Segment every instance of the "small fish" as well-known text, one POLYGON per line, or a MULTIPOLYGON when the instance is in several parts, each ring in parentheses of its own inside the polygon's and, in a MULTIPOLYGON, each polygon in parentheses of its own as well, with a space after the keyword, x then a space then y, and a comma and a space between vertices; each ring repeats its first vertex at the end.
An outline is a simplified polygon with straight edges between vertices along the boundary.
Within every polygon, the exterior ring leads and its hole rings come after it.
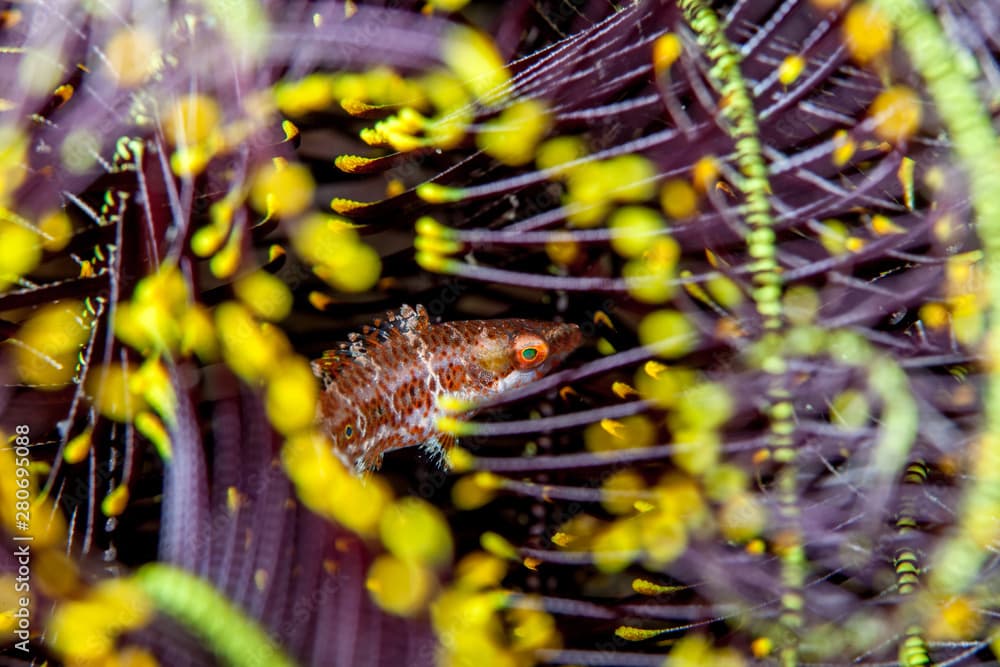
POLYGON ((421 444, 440 459, 455 442, 455 436, 437 430, 437 419, 446 414, 437 401, 445 395, 475 404, 526 384, 547 374, 580 345, 582 337, 577 325, 518 319, 478 320, 432 324, 423 306, 405 306, 348 337, 348 341, 311 363, 323 386, 319 409, 319 421, 334 443, 335 453, 358 472, 379 468, 384 452, 421 444))

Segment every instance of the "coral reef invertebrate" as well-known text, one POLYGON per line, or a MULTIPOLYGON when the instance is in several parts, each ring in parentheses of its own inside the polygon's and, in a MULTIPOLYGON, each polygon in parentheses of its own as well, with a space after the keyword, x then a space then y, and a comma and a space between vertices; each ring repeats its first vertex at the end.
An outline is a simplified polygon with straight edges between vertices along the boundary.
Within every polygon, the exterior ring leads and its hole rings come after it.
MULTIPOLYGON (((995 295, 997 12, 992 0, 758 1, 444 3, 274 2, 168 4, 137 1, 118 4, 49 2, 5 8, 0 20, 0 428, 13 447, 0 455, 0 527, 12 546, 31 537, 30 596, 7 598, 12 659, 52 658, 73 664, 242 664, 257 647, 299 664, 894 664, 972 664, 995 659, 996 521, 995 295), (408 449, 391 450, 377 472, 355 476, 356 451, 345 466, 329 433, 314 422, 318 402, 343 435, 370 436, 325 395, 309 361, 380 313, 415 301, 444 322, 556 321, 572 340, 564 347, 536 329, 554 361, 586 337, 568 365, 476 402, 474 415, 453 400, 446 417, 419 426, 459 440, 445 470, 408 449), (209 616, 229 620, 233 636, 197 626, 209 616)), ((22 564, 10 549, 0 560, 0 593, 17 590, 22 564)), ((394 341, 364 352, 357 343, 318 364, 343 370, 394 341)), ((409 337, 414 311, 370 334, 409 337)))

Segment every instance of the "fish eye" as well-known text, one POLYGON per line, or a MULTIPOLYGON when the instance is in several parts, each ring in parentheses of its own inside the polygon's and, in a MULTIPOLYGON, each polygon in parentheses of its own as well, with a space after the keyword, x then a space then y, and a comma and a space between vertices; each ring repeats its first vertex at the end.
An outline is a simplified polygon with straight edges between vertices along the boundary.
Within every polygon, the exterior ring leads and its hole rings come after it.
POLYGON ((516 362, 520 368, 524 369, 531 368, 540 364, 547 358, 548 352, 548 346, 546 342, 538 336, 531 334, 524 334, 515 338, 514 345, 516 362))
POLYGON ((344 430, 344 434, 345 438, 349 439, 353 437, 354 433, 354 429, 351 425, 347 425, 344 430))

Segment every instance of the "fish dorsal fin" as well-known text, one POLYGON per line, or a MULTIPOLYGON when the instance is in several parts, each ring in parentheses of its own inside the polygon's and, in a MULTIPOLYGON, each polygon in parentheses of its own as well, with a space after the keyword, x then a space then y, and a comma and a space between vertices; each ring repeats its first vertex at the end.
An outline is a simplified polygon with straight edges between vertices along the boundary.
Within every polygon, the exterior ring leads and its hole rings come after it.
POLYGON ((398 311, 388 311, 383 318, 375 318, 371 325, 363 326, 359 334, 354 334, 354 338, 348 337, 353 343, 361 339, 363 346, 368 347, 385 344, 396 338, 420 332, 430 325, 426 310, 420 305, 414 308, 404 304, 398 311))
POLYGON ((315 374, 334 373, 343 364, 355 362, 363 362, 372 349, 420 332, 431 325, 426 309, 421 304, 413 308, 408 305, 402 305, 398 311, 388 311, 383 318, 375 318, 371 324, 362 326, 359 331, 348 333, 346 342, 339 342, 335 348, 324 351, 322 357, 312 362, 315 374))
POLYGON ((386 324, 402 333, 407 333, 410 331, 420 331, 426 329, 430 324, 428 314, 425 308, 419 304, 414 308, 404 304, 398 311, 391 311, 386 313, 386 324))

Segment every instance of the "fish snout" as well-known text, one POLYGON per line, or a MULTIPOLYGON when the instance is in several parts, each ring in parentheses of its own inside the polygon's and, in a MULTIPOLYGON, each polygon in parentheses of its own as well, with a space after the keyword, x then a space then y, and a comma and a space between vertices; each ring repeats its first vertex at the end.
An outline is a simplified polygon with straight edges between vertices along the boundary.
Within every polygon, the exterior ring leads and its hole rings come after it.
POLYGON ((568 323, 561 323, 553 326, 548 336, 547 335, 550 349, 550 356, 554 361, 559 362, 576 350, 581 345, 583 337, 579 325, 568 323))

